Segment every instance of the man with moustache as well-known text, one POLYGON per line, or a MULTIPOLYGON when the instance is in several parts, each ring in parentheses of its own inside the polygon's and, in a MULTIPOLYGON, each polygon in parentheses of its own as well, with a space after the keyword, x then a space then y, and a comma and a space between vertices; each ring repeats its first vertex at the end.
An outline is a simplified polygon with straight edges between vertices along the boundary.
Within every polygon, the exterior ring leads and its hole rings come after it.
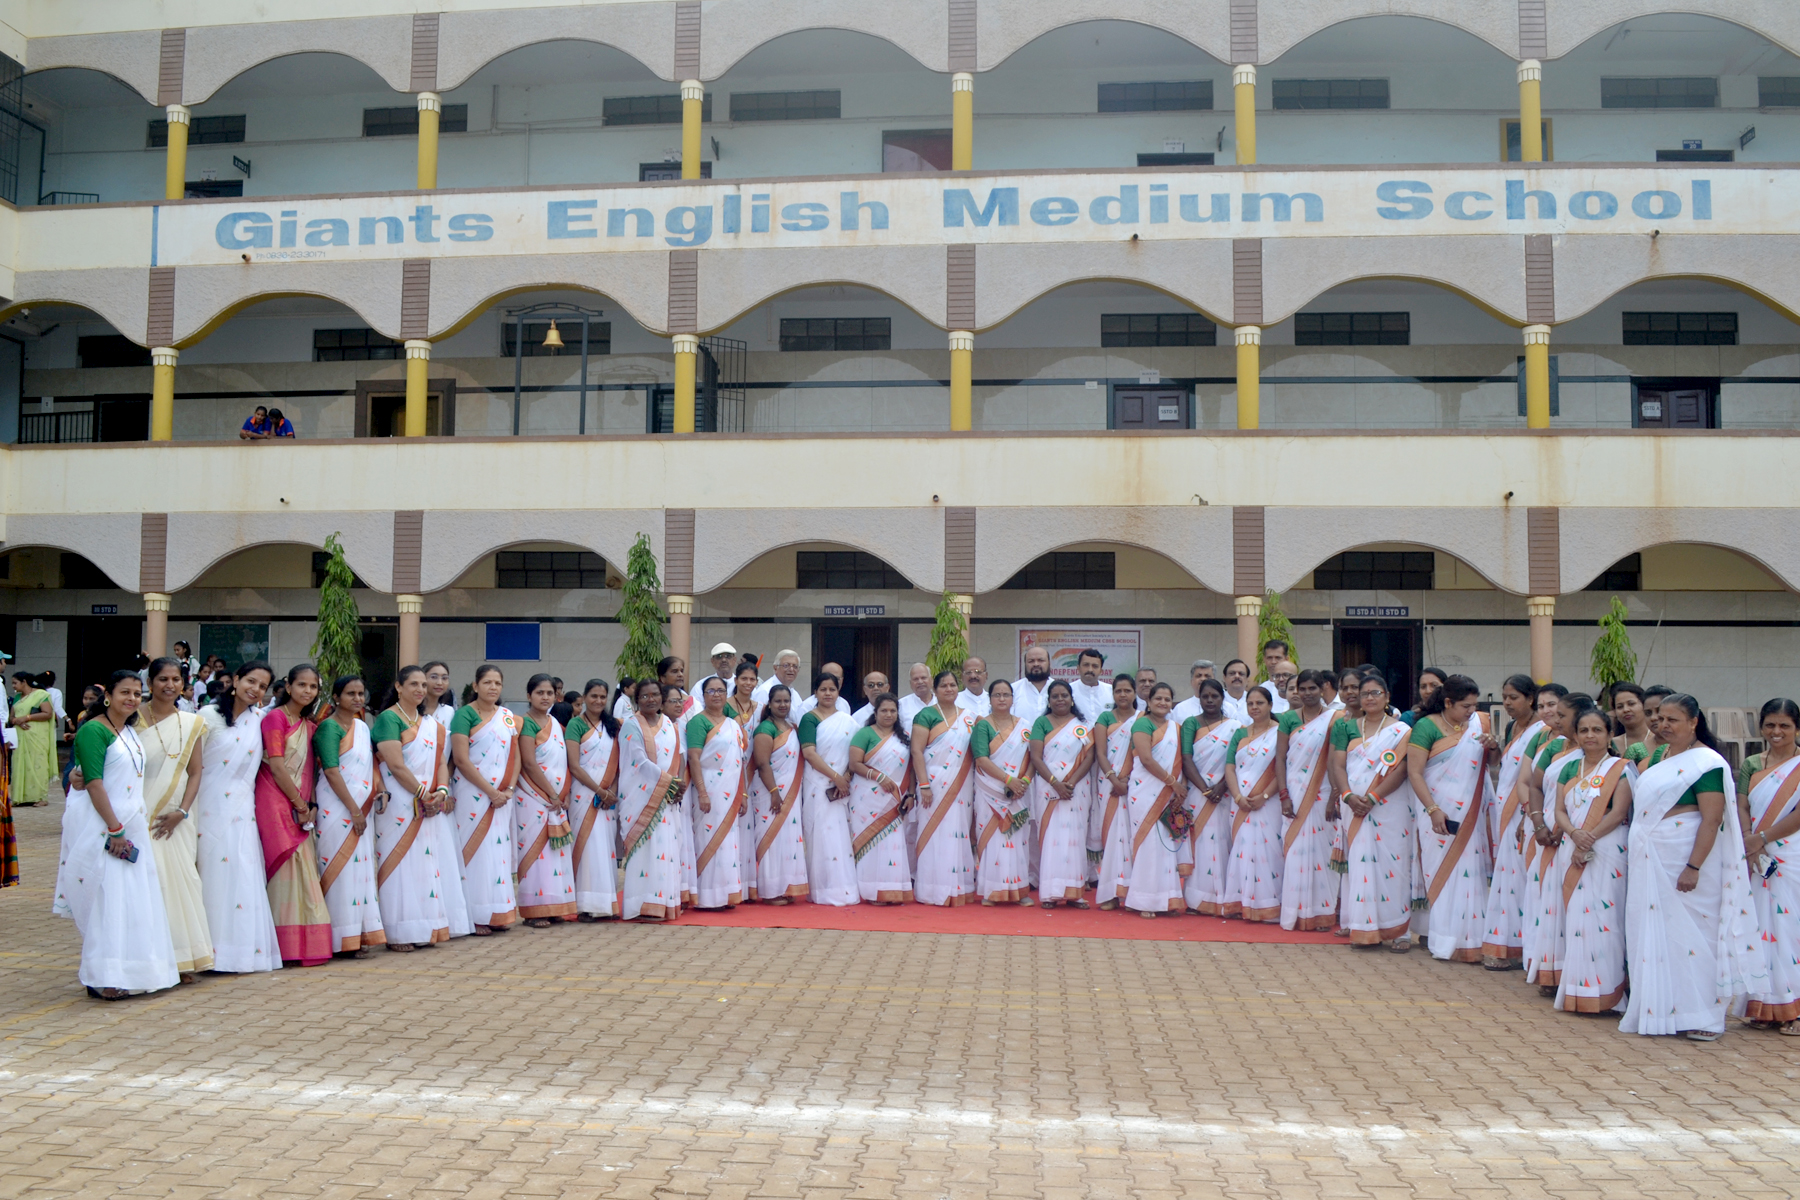
POLYGON ((1047 691, 1051 681, 1050 661, 1047 649, 1041 646, 1031 646, 1024 653, 1024 676, 1012 684, 1013 696, 1012 714, 1029 726, 1048 710, 1047 691))
POLYGON ((963 668, 963 689, 956 698, 957 707, 965 711, 973 711, 978 717, 990 714, 990 701, 986 691, 987 667, 985 660, 977 656, 971 656, 965 660, 963 668))
POLYGON ((1112 707, 1112 684, 1105 678, 1103 654, 1096 649, 1089 648, 1079 652, 1077 664, 1078 679, 1071 685, 1075 709, 1085 723, 1091 726, 1101 714, 1112 707))

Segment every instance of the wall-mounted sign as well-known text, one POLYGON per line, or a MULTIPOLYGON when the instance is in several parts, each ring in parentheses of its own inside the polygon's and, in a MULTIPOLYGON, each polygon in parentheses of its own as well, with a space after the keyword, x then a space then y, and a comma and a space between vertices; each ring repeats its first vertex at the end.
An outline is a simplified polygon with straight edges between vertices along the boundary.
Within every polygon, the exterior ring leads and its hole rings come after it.
POLYGON ((862 617, 879 617, 885 615, 885 605, 825 605, 823 611, 825 617, 857 618, 862 617))
POLYGON ((117 615, 119 610, 118 605, 114 604, 91 604, 91 615, 117 615))
POLYGON ((1346 606, 1345 616, 1349 618, 1408 618, 1410 611, 1409 606, 1346 606))
POLYGON ((1105 660, 1100 678, 1109 680, 1118 673, 1135 674, 1141 662, 1142 630, 1134 626, 1090 629, 1068 628, 1020 628, 1018 635, 1017 677, 1023 676, 1025 651, 1034 646, 1042 646, 1049 652, 1052 677, 1072 682, 1079 677, 1077 667, 1080 654, 1085 649, 1099 650, 1105 660))

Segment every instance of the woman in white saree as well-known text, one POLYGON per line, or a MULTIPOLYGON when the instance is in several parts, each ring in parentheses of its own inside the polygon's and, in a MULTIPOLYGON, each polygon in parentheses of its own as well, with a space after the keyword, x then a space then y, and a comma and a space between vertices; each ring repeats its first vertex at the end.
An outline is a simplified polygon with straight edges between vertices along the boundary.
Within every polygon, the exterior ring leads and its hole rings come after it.
POLYGON ((1412 796, 1406 785, 1406 741, 1412 730, 1389 713, 1389 689, 1379 672, 1366 672, 1359 690, 1361 712, 1354 722, 1333 725, 1333 783, 1341 792, 1344 828, 1332 864, 1342 877, 1339 919, 1352 945, 1372 947, 1387 943, 1397 953, 1410 949, 1412 859, 1416 853, 1413 837, 1412 796))
POLYGON ((261 703, 274 678, 267 663, 251 662, 238 667, 231 691, 199 714, 207 729, 202 746, 202 784, 195 806, 199 846, 199 873, 213 947, 215 972, 234 973, 277 970, 281 965, 280 947, 268 897, 255 809, 255 780, 262 760, 261 703))
POLYGON ((1796 733, 1800 728, 1800 709, 1791 698, 1770 699, 1761 709, 1759 725, 1766 751, 1745 760, 1738 791, 1747 857, 1751 865, 1752 891, 1769 965, 1768 982, 1749 995, 1746 1020, 1776 1028, 1784 1035, 1800 1037, 1800 907, 1800 788, 1800 747, 1796 747, 1796 733))
POLYGON ((1743 856, 1743 837, 1731 769, 1717 749, 1697 701, 1685 694, 1666 697, 1660 709, 1667 756, 1638 777, 1630 835, 1626 922, 1630 993, 1619 1031, 1649 1035, 1684 1033, 1693 1041, 1714 1041, 1723 1033, 1728 1011, 1742 1011, 1747 995, 1767 987, 1768 965, 1760 943, 1755 909, 1743 856))
POLYGON ((899 723, 899 699, 889 692, 874 696, 868 725, 856 731, 849 746, 848 771, 852 778, 848 806, 852 843, 861 900, 877 904, 907 903, 915 897, 903 825, 903 804, 912 789, 910 750, 907 732, 899 723))
POLYGON ((684 785, 674 722, 662 714, 662 685, 656 680, 643 680, 636 685, 636 713, 620 724, 621 762, 619 813, 623 850, 622 919, 668 920, 679 916, 682 905, 683 875, 680 832, 676 824, 680 810, 672 803, 684 785))
POLYGON ((1122 673, 1113 680, 1114 707, 1101 714, 1091 731, 1096 763, 1095 796, 1090 817, 1088 846, 1090 859, 1098 854, 1096 904, 1103 910, 1117 909, 1129 885, 1131 858, 1129 799, 1133 728, 1137 718, 1137 698, 1134 678, 1122 673))
POLYGON ((939 671, 933 683, 936 701, 914 715, 911 750, 921 809, 915 872, 915 897, 921 903, 943 906, 967 904, 977 891, 970 840, 973 759, 969 744, 976 715, 956 706, 959 685, 954 671, 939 671))
POLYGON ((978 719, 972 732, 970 753, 975 759, 975 777, 977 889, 984 907, 1002 903, 1034 904, 1029 893, 1030 783, 1029 726, 1012 713, 1013 690, 1008 680, 994 680, 988 688, 990 713, 978 719))
POLYGON ((359 676, 345 676, 332 684, 333 714, 321 721, 314 735, 314 754, 319 772, 313 793, 317 803, 316 842, 321 887, 330 916, 334 952, 364 958, 386 941, 377 895, 374 837, 367 828, 377 801, 373 746, 366 721, 367 687, 359 676))
POLYGON ((1449 675, 1422 707, 1407 746, 1408 776, 1416 802, 1415 819, 1428 914, 1426 943, 1432 956, 1441 960, 1479 963, 1486 930, 1486 911, 1490 880, 1490 849, 1487 824, 1491 785, 1487 765, 1493 742, 1488 714, 1477 712, 1480 687, 1466 675, 1449 675))
POLYGON ((1133 721, 1128 803, 1131 860, 1123 904, 1149 919, 1160 913, 1180 913, 1186 910, 1182 867, 1191 867, 1187 821, 1174 819, 1174 808, 1185 811, 1188 787, 1180 766, 1180 725, 1168 719, 1174 704, 1173 686, 1161 681, 1152 687, 1144 715, 1133 721))
MULTIPOLYGON (((434 840, 433 854, 440 858, 445 905, 452 939, 476 933, 471 914, 473 909, 464 892, 461 865, 463 842, 454 795, 437 817, 427 822, 421 836, 430 835, 434 840)), ((452 744, 451 727, 456 709, 449 703, 452 697, 448 664, 438 660, 423 664, 427 690, 420 712, 433 717, 439 728, 439 754, 444 763, 445 782, 450 783, 454 774, 451 770, 452 744)))
POLYGON ((451 803, 448 786, 440 780, 445 770, 438 745, 447 735, 432 716, 420 710, 427 696, 423 669, 414 665, 402 667, 390 692, 394 701, 375 718, 371 733, 379 765, 379 791, 387 793, 386 801, 378 802, 374 818, 378 896, 389 950, 403 953, 449 940, 451 933, 441 874, 457 867, 442 860, 425 826, 451 803))
POLYGON ((763 718, 755 729, 753 773, 750 783, 758 897, 769 904, 785 905, 809 895, 800 796, 802 778, 800 750, 796 731, 788 719, 795 695, 786 684, 776 683, 769 689, 761 707, 763 718))
POLYGON ((1493 820, 1494 861, 1485 910, 1485 929, 1481 951, 1484 968, 1505 971, 1521 964, 1524 922, 1523 893, 1526 846, 1534 847, 1525 803, 1529 790, 1525 775, 1544 725, 1535 712, 1538 686, 1528 674, 1514 674, 1505 681, 1501 690, 1502 703, 1512 722, 1511 737, 1501 749, 1493 820))
POLYGON ((1226 781, 1232 797, 1231 848, 1220 915, 1257 922, 1278 922, 1281 914, 1283 866, 1282 841, 1282 815, 1286 804, 1285 765, 1281 757, 1280 727, 1272 717, 1274 686, 1265 682, 1247 690, 1242 700, 1251 723, 1233 733, 1226 755, 1226 781))
POLYGON ((521 760, 519 718, 499 703, 504 683, 500 668, 490 663, 476 667, 473 702, 456 710, 449 725, 453 772, 452 785, 457 852, 453 866, 461 874, 463 899, 476 937, 506 930, 519 921, 514 865, 515 855, 510 808, 515 796, 521 760))
POLYGON ((1332 798, 1329 781, 1330 729, 1338 714, 1323 703, 1323 686, 1328 676, 1311 669, 1299 672, 1294 685, 1297 703, 1279 718, 1282 743, 1279 753, 1286 771, 1280 923, 1288 930, 1328 930, 1335 926, 1341 882, 1330 866, 1336 827, 1327 812, 1332 798))
POLYGON ((837 677, 819 672, 814 679, 815 708, 803 715, 798 726, 798 738, 804 763, 802 789, 803 825, 811 902, 843 907, 861 902, 848 812, 849 780, 849 747, 858 727, 852 715, 837 703, 839 688, 837 677))
POLYGON ((725 712, 727 685, 723 678, 714 675, 702 681, 702 710, 688 719, 686 744, 690 784, 689 804, 695 842, 697 883, 695 905, 703 910, 733 908, 746 897, 739 843, 739 814, 746 802, 745 767, 749 757, 742 727, 725 712))
POLYGON ((1029 733, 1033 772, 1032 809, 1038 840, 1038 900, 1045 908, 1062 904, 1086 908, 1087 841, 1088 811, 1094 794, 1092 776, 1095 754, 1088 725, 1075 710, 1072 689, 1066 680, 1054 680, 1047 691, 1048 712, 1037 719, 1029 733))
MULTIPOLYGON (((1554 702, 1553 734, 1544 740, 1533 767, 1528 815, 1534 826, 1535 852, 1528 851, 1525 867, 1525 915, 1522 950, 1522 964, 1526 983, 1537 983, 1543 996, 1554 996, 1557 984, 1554 976, 1547 974, 1540 980, 1554 938, 1559 938, 1562 919, 1561 889, 1550 884, 1555 857, 1563 839, 1551 825, 1550 791, 1568 762, 1580 756, 1581 751, 1574 741, 1574 729, 1582 713, 1597 707, 1590 695, 1564 692, 1554 702)), ((1546 684, 1542 692, 1547 693, 1558 685, 1546 684)))
POLYGON ((546 928, 556 922, 575 922, 574 871, 570 853, 574 838, 568 807, 570 788, 567 743, 562 729, 549 709, 560 699, 548 674, 536 674, 527 681, 527 692, 530 708, 523 719, 519 786, 515 789, 512 807, 513 838, 516 856, 515 880, 519 898, 519 914, 531 928, 546 928))
POLYGON ((619 759, 618 721, 609 714, 609 688, 605 680, 591 679, 583 691, 583 710, 572 718, 565 730, 571 777, 571 819, 576 834, 570 857, 575 866, 575 900, 578 913, 584 922, 619 916, 616 848, 619 759))
POLYGON ((1557 983, 1556 1009, 1593 1013, 1617 1009, 1626 993, 1624 907, 1627 888, 1628 836, 1624 823, 1631 809, 1632 783, 1626 760, 1611 753, 1610 724, 1597 707, 1579 715, 1575 736, 1582 756, 1567 760, 1553 785, 1555 829, 1561 839, 1547 878, 1549 888, 1558 891, 1562 924, 1541 934, 1539 979, 1557 983))
POLYGON ((1226 899, 1225 888, 1231 860, 1232 797, 1225 777, 1233 735, 1244 726, 1224 714, 1225 687, 1221 681, 1208 677, 1197 686, 1201 713, 1182 722, 1183 769, 1193 789, 1193 806, 1196 810, 1190 837, 1193 868, 1184 888, 1188 909, 1201 915, 1221 916, 1226 899))

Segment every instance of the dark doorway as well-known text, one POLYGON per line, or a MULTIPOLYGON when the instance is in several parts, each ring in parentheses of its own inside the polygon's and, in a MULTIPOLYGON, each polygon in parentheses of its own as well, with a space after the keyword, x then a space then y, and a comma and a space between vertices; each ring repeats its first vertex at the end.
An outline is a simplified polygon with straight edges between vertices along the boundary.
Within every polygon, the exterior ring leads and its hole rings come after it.
POLYGON ((62 682, 63 693, 78 705, 82 688, 91 683, 105 684, 116 670, 133 669, 143 644, 143 618, 136 616, 69 617, 67 645, 67 676, 62 682))
POLYGON ((1157 153, 1139 153, 1136 157, 1138 167, 1201 165, 1213 165, 1215 156, 1210 152, 1161 152, 1157 153))
MULTIPOLYGON (((371 711, 380 703, 398 668, 398 626, 393 624, 380 624, 365 622, 361 626, 361 653, 364 681, 369 693, 368 701, 371 711)), ((446 700, 454 707, 461 703, 456 696, 446 696, 446 700)))
POLYGON ((1393 704, 1404 711, 1413 705, 1422 656, 1422 623, 1417 621, 1392 622, 1339 620, 1334 625, 1334 663, 1339 670, 1370 663, 1381 669, 1390 686, 1393 704))
MULTIPOLYGON (((404 381, 358 381, 355 415, 355 437, 398 437, 404 435, 405 397, 404 381)), ((449 436, 455 433, 455 379, 445 378, 427 380, 426 415, 426 436, 449 436)))
POLYGON ((815 670, 826 662, 837 662, 847 672, 846 697, 853 711, 871 699, 862 693, 861 679, 870 671, 879 670, 886 674, 892 688, 897 668, 895 626, 889 622, 825 623, 816 621, 813 626, 813 648, 812 661, 815 670))
POLYGON ((1111 427, 1117 429, 1185 430, 1192 427, 1190 396, 1188 389, 1173 387, 1136 386, 1119 386, 1114 389, 1111 427))
POLYGON ((1735 152, 1727 149, 1701 150, 1660 150, 1656 151, 1656 162, 1731 162, 1735 160, 1735 152))
POLYGON ((1718 407, 1719 382, 1715 380, 1659 380, 1655 381, 1635 381, 1634 386, 1633 425, 1640 428, 1682 428, 1705 429, 1720 427, 1718 407))
POLYGON ((952 169, 953 134, 951 129, 924 129, 920 130, 883 130, 882 172, 921 172, 948 171, 952 169))
POLYGON ((243 196, 243 180, 201 180, 199 181, 186 181, 184 185, 185 199, 234 198, 243 196))
POLYGON ((95 442, 120 442, 147 441, 149 437, 149 422, 150 396, 146 394, 106 394, 95 396, 96 425, 95 442))

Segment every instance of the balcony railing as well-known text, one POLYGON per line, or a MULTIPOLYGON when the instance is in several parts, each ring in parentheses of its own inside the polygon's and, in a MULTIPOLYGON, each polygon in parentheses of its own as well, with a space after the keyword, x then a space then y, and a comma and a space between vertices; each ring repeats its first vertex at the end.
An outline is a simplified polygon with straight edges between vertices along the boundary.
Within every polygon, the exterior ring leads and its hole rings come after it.
POLYGON ((90 409, 42 413, 25 413, 20 416, 19 444, 45 444, 94 442, 96 438, 95 412, 90 409))

